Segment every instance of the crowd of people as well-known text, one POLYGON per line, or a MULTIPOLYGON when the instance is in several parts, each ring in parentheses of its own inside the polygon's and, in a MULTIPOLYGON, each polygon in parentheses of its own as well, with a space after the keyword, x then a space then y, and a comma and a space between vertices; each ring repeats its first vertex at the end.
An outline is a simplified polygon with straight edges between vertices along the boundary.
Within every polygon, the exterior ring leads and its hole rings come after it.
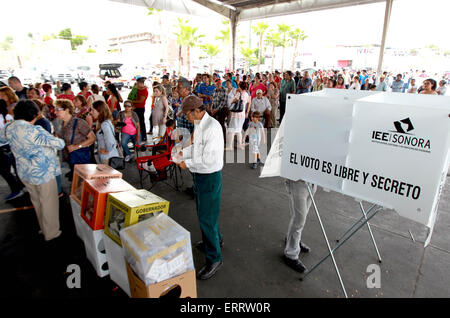
MULTIPOLYGON (((373 72, 340 70, 325 71, 283 72, 228 72, 221 76, 217 74, 198 74, 192 79, 165 73, 160 80, 149 83, 146 77, 135 77, 136 83, 126 98, 122 97, 114 84, 106 81, 102 87, 84 82, 78 83, 76 95, 71 84, 58 82, 55 87, 48 83, 41 83, 28 87, 23 86, 19 78, 13 76, 8 79, 8 86, 0 87, 0 172, 12 192, 4 200, 10 201, 28 192, 37 214, 40 226, 46 240, 52 240, 60 235, 58 215, 59 208, 58 197, 64 195, 61 185, 61 159, 71 169, 65 176, 71 181, 75 164, 92 163, 109 163, 112 158, 122 157, 129 163, 133 158, 130 142, 134 146, 149 143, 146 136, 151 135, 151 142, 167 141, 178 127, 191 133, 195 144, 194 121, 204 118, 212 127, 218 123, 222 151, 233 151, 235 137, 238 150, 248 146, 253 157, 252 168, 256 169, 261 164, 260 146, 266 142, 265 128, 277 128, 285 115, 287 94, 302 94, 321 90, 325 88, 363 90, 388 91, 400 93, 446 95, 446 82, 443 77, 439 82, 417 71, 393 76, 385 71, 379 78, 373 72), (151 107, 150 127, 146 127, 146 109, 151 107)), ((288 244, 298 255, 298 237, 293 241, 288 238, 288 244)), ((183 167, 195 170, 187 159, 183 167)), ((198 187, 203 181, 196 180, 194 172, 194 186, 198 187)), ((291 267, 303 268, 296 260, 291 267)), ((207 132, 210 126, 198 128, 207 132)), ((204 165, 196 171, 204 171, 204 165)), ((219 249, 217 240, 215 250, 219 249)), ((201 142, 198 147, 205 147, 201 142)), ((220 202, 220 197, 213 202, 220 202)))
MULTIPOLYGON (((130 142, 134 145, 146 143, 148 135, 152 135, 152 140, 163 140, 174 128, 186 128, 192 133, 194 126, 180 113, 182 100, 189 95, 195 95, 201 98, 209 114, 219 122, 222 128, 226 151, 233 151, 235 138, 239 149, 249 146, 251 152, 255 157, 252 167, 256 169, 261 163, 259 159, 259 145, 265 142, 264 128, 276 128, 284 117, 287 94, 300 94, 317 91, 327 88, 361 90, 389 91, 402 93, 442 95, 446 95, 446 79, 436 80, 427 76, 425 72, 412 71, 394 76, 386 71, 378 78, 374 72, 363 70, 359 71, 343 70, 322 70, 310 72, 259 72, 254 74, 251 70, 245 74, 242 70, 228 72, 221 76, 217 73, 211 74, 197 74, 192 80, 165 72, 160 81, 149 82, 146 77, 137 76, 135 85, 125 100, 112 82, 106 81, 102 88, 95 84, 79 83, 76 95, 71 84, 57 82, 55 87, 48 83, 38 83, 34 86, 24 87, 19 78, 12 76, 8 81, 9 86, 0 87, 1 112, 0 129, 13 120, 15 105, 22 100, 32 100, 40 110, 36 123, 55 136, 62 138, 65 142, 62 158, 69 164, 70 170, 66 177, 71 178, 75 158, 70 160, 70 154, 75 151, 84 154, 77 159, 92 162, 107 162, 112 157, 120 156, 118 150, 123 153, 126 162, 132 161, 133 156, 128 146, 130 142), (147 133, 145 114, 147 107, 151 107, 150 126, 147 133)), ((3 162, 2 175, 11 188, 11 193, 6 199, 7 201, 23 194, 25 188, 21 181, 11 173, 11 166, 17 171, 15 160, 11 159, 9 145, 0 146, 3 162)), ((59 193, 61 183, 59 174, 57 178, 59 193)))

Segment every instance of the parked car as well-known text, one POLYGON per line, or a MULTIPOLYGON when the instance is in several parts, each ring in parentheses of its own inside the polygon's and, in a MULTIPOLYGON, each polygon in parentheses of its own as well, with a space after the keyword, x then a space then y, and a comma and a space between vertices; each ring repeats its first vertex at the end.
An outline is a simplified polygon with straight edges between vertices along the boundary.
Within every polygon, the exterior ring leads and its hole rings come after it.
POLYGON ((62 83, 69 83, 73 84, 77 81, 75 76, 68 70, 61 70, 57 72, 53 71, 45 71, 41 73, 41 78, 43 82, 50 82, 55 85, 58 80, 62 83))
POLYGON ((99 74, 100 78, 104 81, 108 80, 115 85, 118 90, 120 90, 123 88, 126 81, 122 76, 122 75, 119 70, 119 69, 122 65, 123 64, 113 63, 111 64, 99 64, 99 74))

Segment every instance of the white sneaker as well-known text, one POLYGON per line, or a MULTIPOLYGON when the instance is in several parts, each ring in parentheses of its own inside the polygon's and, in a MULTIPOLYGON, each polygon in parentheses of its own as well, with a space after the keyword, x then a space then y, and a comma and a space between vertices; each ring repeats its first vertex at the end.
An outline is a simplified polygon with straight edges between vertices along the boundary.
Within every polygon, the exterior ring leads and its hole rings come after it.
POLYGON ((125 158, 125 162, 129 162, 131 159, 131 155, 127 155, 125 158))

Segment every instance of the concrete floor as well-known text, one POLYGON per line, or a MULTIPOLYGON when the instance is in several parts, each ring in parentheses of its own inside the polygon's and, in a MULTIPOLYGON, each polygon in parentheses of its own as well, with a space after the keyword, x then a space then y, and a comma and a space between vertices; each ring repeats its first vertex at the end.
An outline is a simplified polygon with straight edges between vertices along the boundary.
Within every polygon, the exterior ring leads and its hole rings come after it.
MULTIPOLYGON (((223 188, 220 225, 224 240, 223 254, 224 265, 211 280, 197 282, 198 297, 239 298, 255 297, 292 298, 302 297, 341 298, 343 294, 330 257, 303 281, 298 280, 302 275, 287 267, 282 261, 284 236, 288 227, 289 213, 286 192, 282 178, 259 178, 259 171, 252 170, 248 164, 227 164, 223 171, 223 188)), ((427 231, 424 226, 402 218, 392 210, 384 210, 374 217, 371 222, 373 233, 378 245, 382 259, 380 288, 368 288, 366 282, 370 274, 366 268, 371 264, 379 264, 367 230, 363 228, 336 252, 335 256, 349 297, 450 297, 450 190, 448 181, 443 191, 439 209, 439 213, 431 244, 424 250, 423 245, 427 231)), ((62 246, 50 247, 38 233, 38 224, 33 210, 0 213, 0 280, 2 287, 0 297, 30 297, 39 298, 128 297, 107 277, 99 278, 86 258, 82 241, 76 236, 68 196, 64 196, 60 201, 60 213, 63 242, 62 246), (68 275, 65 271, 69 264, 78 264, 81 269, 81 289, 67 289, 66 282, 68 275)), ((315 197, 331 246, 361 215, 357 202, 352 198, 333 192, 324 192, 320 187, 315 197)), ((194 200, 184 193, 175 191, 162 182, 153 187, 153 192, 170 201, 169 216, 191 232, 192 243, 200 240, 201 236, 196 216, 194 200)), ((327 254, 327 248, 315 213, 311 208, 303 234, 303 241, 313 249, 309 254, 301 255, 301 259, 309 269, 327 254)), ((124 171, 124 179, 136 187, 140 187, 136 164, 130 162, 124 171)), ((0 209, 29 205, 29 200, 26 196, 8 204, 1 202, 0 209)), ((200 269, 205 261, 203 255, 193 248, 195 268, 200 269)), ((2 178, 0 184, 0 198, 6 197, 10 190, 2 178)), ((70 183, 63 177, 63 188, 67 194, 70 190, 70 183)), ((193 184, 190 176, 184 172, 185 187, 193 184)), ((63 174, 68 170, 64 166, 63 174)))

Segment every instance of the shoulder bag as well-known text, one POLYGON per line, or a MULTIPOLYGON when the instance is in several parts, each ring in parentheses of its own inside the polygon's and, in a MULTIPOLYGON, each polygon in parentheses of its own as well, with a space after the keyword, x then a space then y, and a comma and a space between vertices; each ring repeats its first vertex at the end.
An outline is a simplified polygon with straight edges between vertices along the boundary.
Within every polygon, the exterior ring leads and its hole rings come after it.
POLYGON ((233 112, 242 112, 243 110, 243 102, 241 96, 241 94, 239 98, 239 99, 230 105, 230 111, 233 112))
MULTIPOLYGON (((87 164, 91 162, 91 158, 90 151, 89 147, 84 147, 79 149, 78 149, 69 153, 69 160, 71 165, 80 164, 87 164)), ((76 127, 78 122, 78 118, 76 118, 74 123, 73 132, 70 144, 71 146, 73 143, 76 127)))

